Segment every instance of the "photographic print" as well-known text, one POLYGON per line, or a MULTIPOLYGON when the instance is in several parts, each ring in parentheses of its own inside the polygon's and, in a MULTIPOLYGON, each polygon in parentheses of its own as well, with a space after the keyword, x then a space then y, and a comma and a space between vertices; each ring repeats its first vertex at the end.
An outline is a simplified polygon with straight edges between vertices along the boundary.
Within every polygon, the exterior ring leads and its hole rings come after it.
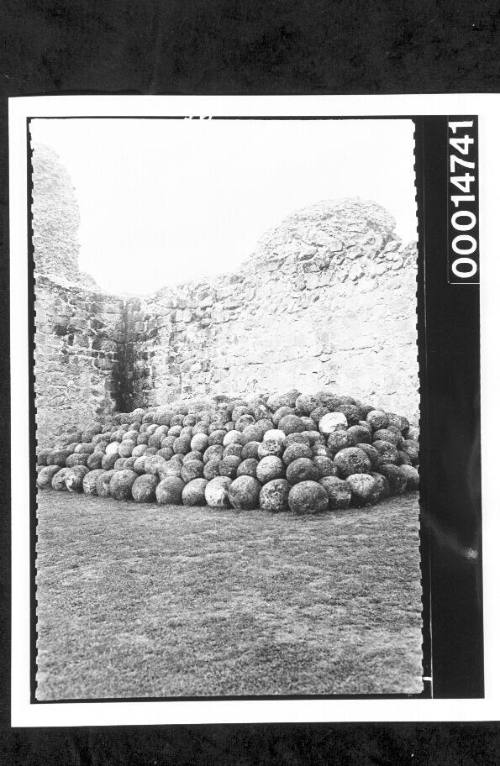
POLYGON ((37 701, 86 698, 410 694, 422 693, 422 601, 419 544, 419 393, 416 317, 417 231, 412 120, 53 120, 33 119, 30 124, 32 176, 32 221, 35 288, 35 391, 37 459, 37 701))
POLYGON ((13 596, 13 704, 17 721, 83 723, 357 719, 369 713, 404 721, 439 698, 484 698, 479 444, 479 234, 490 181, 477 149, 492 121, 431 100, 321 100, 69 97, 25 100, 12 106, 11 149, 13 304, 13 409, 17 414, 12 446, 25 461, 13 461, 13 547, 16 565, 13 596))

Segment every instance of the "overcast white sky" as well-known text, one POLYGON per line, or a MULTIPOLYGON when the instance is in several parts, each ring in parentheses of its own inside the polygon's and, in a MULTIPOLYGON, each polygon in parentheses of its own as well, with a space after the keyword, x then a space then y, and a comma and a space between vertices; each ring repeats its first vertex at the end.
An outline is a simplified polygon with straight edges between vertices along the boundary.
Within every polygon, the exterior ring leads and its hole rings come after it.
POLYGON ((411 120, 265 120, 239 120, 37 119, 32 122, 32 140, 50 145, 59 155, 71 175, 80 208, 80 267, 91 274, 102 287, 113 292, 143 294, 167 285, 236 269, 252 252, 260 236, 292 212, 322 200, 356 196, 381 203, 396 217, 397 231, 404 241, 416 240, 416 212, 414 179, 413 126, 411 120))

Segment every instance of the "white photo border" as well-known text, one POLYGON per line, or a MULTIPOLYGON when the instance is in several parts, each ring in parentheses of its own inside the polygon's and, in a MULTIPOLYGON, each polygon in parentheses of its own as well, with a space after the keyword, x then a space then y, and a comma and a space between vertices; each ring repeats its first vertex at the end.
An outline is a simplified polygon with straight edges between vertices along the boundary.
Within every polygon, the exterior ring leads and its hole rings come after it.
POLYGON ((357 96, 222 96, 69 96, 12 98, 9 102, 9 129, 11 353, 11 454, 17 458, 12 461, 12 613, 11 722, 13 726, 82 726, 290 722, 434 721, 496 720, 500 718, 500 664, 497 648, 500 644, 500 620, 497 594, 500 583, 500 558, 496 550, 500 534, 500 521, 494 487, 497 468, 494 449, 499 422, 495 395, 500 388, 500 365, 496 351, 496 328, 500 326, 500 303, 496 294, 500 284, 500 261, 496 254, 496 220, 500 209, 498 128, 500 123, 500 96, 493 94, 435 94, 427 95, 357 96), (30 612, 31 588, 30 535, 30 489, 24 473, 30 454, 28 337, 30 333, 28 295, 28 206, 26 134, 27 120, 32 117, 161 117, 191 115, 195 117, 225 116, 314 117, 407 117, 450 114, 478 114, 479 129, 481 279, 481 345, 483 572, 485 699, 308 699, 179 701, 35 703, 30 702, 30 612))

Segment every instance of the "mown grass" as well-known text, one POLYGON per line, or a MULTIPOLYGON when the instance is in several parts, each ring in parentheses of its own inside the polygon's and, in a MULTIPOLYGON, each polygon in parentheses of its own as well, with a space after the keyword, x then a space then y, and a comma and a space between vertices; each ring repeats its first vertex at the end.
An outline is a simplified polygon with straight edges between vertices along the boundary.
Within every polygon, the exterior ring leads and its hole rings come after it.
POLYGON ((37 699, 42 700, 121 697, 419 693, 421 689, 421 601, 417 497, 413 495, 392 499, 374 507, 306 518, 264 513, 134 504, 47 491, 39 494, 37 559, 38 645, 37 699))

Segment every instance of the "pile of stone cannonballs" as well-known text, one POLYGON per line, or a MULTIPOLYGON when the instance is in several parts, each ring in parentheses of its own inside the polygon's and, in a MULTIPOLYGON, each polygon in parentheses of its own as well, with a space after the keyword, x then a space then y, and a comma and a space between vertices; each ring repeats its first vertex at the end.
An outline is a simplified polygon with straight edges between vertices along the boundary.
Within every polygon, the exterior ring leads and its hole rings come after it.
POLYGON ((310 514, 375 504, 383 498, 418 489, 419 431, 404 417, 360 402, 351 397, 324 390, 312 395, 295 390, 246 400, 219 396, 207 401, 197 401, 115 414, 110 422, 62 437, 57 448, 38 452, 37 487, 140 502, 246 510, 259 508, 265 511, 310 514))

